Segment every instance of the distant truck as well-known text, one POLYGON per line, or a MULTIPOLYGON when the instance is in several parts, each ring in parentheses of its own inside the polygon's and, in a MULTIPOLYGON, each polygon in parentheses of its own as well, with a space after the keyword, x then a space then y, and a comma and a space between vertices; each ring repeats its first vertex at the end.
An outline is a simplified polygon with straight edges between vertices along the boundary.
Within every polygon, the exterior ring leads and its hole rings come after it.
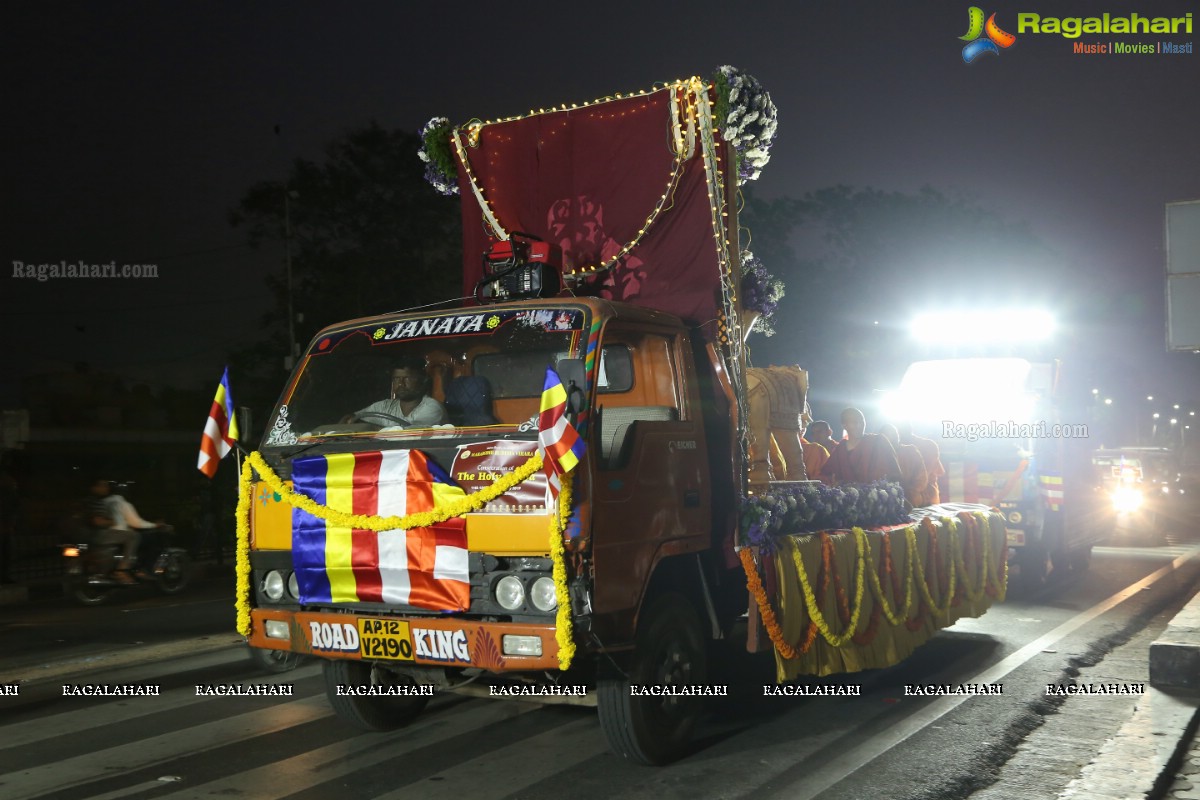
POLYGON ((1010 561, 1023 584, 1038 587, 1050 573, 1087 569, 1093 545, 1109 534, 1096 520, 1097 502, 1091 456, 1093 447, 1085 410, 1065 388, 1062 362, 1033 362, 1022 358, 990 357, 942 359, 914 362, 906 371, 897 390, 887 398, 887 415, 912 424, 914 431, 937 441, 946 473, 938 480, 941 501, 983 503, 998 507, 1006 517, 1010 561))

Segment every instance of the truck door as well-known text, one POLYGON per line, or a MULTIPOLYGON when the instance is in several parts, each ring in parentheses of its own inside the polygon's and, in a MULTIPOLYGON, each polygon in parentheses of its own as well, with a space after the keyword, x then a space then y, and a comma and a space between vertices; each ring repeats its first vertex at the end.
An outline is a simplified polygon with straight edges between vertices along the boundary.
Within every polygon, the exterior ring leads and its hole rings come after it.
POLYGON ((606 329, 595 403, 597 411, 592 443, 595 464, 593 538, 596 613, 616 615, 617 629, 631 635, 633 616, 656 557, 704 550, 710 543, 710 490, 706 442, 685 333, 613 320, 606 329))

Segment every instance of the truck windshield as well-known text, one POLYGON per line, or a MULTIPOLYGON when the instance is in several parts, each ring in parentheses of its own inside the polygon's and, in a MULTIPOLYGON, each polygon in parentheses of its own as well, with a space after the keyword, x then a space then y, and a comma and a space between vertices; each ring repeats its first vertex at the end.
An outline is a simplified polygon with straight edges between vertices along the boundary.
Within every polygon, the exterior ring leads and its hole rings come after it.
POLYGON ((587 329, 584 309, 539 307, 534 309, 470 309, 363 324, 325 332, 310 346, 272 417, 263 447, 278 447, 330 437, 385 438, 455 434, 462 429, 479 429, 479 433, 514 431, 534 434, 547 369, 562 359, 579 357, 587 329))

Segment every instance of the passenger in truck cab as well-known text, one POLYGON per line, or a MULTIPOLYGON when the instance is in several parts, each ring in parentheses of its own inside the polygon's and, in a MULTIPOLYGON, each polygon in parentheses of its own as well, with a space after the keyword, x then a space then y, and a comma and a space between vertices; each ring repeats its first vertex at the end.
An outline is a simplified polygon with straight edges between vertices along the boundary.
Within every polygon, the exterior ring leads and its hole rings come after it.
POLYGON ((850 483, 867 483, 884 479, 900 481, 901 473, 894 450, 885 438, 877 434, 865 434, 866 420, 862 412, 856 408, 847 408, 842 412, 841 420, 846 436, 833 450, 819 476, 820 480, 831 485, 850 483))
POLYGON ((424 359, 417 356, 406 356, 395 362, 391 371, 391 393, 389 398, 378 401, 341 419, 345 423, 366 423, 384 428, 397 427, 425 428, 447 423, 448 418, 443 405, 429 395, 432 382, 425 368, 424 359))

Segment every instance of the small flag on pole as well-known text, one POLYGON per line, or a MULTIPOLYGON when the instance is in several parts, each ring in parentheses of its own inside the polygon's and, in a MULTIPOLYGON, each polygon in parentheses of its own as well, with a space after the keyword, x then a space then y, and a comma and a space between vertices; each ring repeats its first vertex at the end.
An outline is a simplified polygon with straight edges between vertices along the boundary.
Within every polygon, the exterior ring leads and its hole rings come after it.
POLYGON ((226 367, 214 398, 202 437, 197 467, 204 474, 210 478, 214 477, 220 460, 228 454, 238 440, 239 436, 233 402, 229 386, 228 371, 226 367))
POLYGON ((561 490, 560 476, 568 472, 578 464, 585 451, 585 443, 566 416, 567 404, 567 393, 554 369, 547 368, 539 415, 539 447, 544 459, 544 470, 548 478, 552 499, 556 499, 561 490))

